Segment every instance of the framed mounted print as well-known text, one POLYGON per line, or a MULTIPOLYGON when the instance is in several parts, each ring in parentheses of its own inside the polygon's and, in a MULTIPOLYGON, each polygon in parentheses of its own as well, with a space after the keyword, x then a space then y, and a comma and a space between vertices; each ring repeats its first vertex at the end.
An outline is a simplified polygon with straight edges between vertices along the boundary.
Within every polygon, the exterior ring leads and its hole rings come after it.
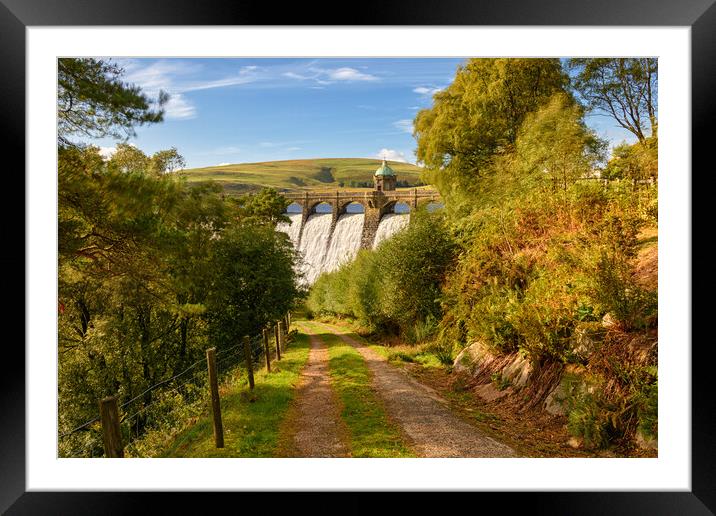
MULTIPOLYGON (((595 8, 588 4, 445 5, 437 14, 423 3, 406 12, 386 3, 346 24, 292 8, 275 14, 257 4, 121 6, 3 2, 5 154, 18 156, 25 140, 26 263, 8 256, 8 268, 26 270, 25 366, 7 370, 2 506, 11 514, 46 511, 77 514, 141 508, 148 490, 165 500, 179 491, 198 491, 199 504, 214 492, 291 491, 457 491, 540 504, 553 513, 709 513, 714 511, 712 421, 705 348, 692 338, 691 233, 691 162, 702 152, 711 101, 714 8, 705 2, 654 9, 637 2, 595 8)), ((16 220, 18 207, 7 206, 6 221, 16 220)), ((20 225, 6 224, 7 237, 20 231, 20 225)))

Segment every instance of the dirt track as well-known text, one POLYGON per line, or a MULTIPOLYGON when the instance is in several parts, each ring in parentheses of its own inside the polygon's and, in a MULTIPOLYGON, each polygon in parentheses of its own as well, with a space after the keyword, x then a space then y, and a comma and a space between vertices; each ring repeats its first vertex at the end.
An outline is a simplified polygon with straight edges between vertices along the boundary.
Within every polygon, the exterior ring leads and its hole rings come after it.
MULTIPOLYGON (((322 328, 337 335, 347 343, 356 348, 366 361, 373 378, 374 386, 380 397, 384 400, 387 412, 393 421, 400 425, 410 440, 411 446, 420 457, 514 457, 515 453, 511 448, 485 435, 478 429, 457 416, 450 410, 446 401, 431 389, 423 385, 389 364, 377 353, 363 343, 348 336, 339 328, 325 324, 319 324, 322 328)), ((327 376, 328 372, 325 365, 319 369, 315 363, 314 375, 320 371, 327 376)), ((315 412, 306 418, 307 422, 313 417, 319 417, 320 413, 315 412)), ((330 385, 324 380, 317 380, 319 386, 325 384, 330 390, 330 385)), ((312 346, 317 336, 311 335, 312 346)))
POLYGON ((288 416, 289 421, 290 445, 286 455, 296 457, 348 457, 349 453, 345 438, 346 432, 339 414, 334 392, 331 387, 328 371, 328 352, 322 340, 315 335, 310 335, 310 350, 308 360, 299 380, 296 402, 288 416))

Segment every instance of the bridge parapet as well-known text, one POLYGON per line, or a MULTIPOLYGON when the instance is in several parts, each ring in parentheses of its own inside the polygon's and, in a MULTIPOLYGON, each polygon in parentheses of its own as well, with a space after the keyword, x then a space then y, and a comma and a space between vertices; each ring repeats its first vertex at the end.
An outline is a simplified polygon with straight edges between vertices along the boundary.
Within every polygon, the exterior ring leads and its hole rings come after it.
POLYGON ((282 193, 285 198, 302 205, 309 204, 315 205, 324 202, 329 204, 333 204, 337 202, 355 202, 364 204, 370 201, 383 204, 392 201, 431 200, 440 200, 441 196, 437 190, 429 189, 413 189, 408 191, 381 191, 371 190, 363 192, 344 192, 340 191, 330 192, 322 192, 310 191, 282 193))

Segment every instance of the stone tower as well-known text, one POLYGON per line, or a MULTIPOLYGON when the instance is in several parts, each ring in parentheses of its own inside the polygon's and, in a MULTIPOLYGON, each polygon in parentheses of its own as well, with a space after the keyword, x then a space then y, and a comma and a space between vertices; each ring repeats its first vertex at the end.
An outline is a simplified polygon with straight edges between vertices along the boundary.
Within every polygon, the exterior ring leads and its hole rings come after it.
POLYGON ((396 177, 395 173, 387 164, 385 158, 380 166, 374 174, 374 187, 376 191, 393 191, 396 187, 396 177))

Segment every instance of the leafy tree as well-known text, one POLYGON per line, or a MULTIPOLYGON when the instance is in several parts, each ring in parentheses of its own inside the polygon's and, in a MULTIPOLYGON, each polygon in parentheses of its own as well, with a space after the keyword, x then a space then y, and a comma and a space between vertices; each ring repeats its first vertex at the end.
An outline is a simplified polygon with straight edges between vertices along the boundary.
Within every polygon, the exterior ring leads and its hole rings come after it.
POLYGON ((124 139, 134 135, 134 126, 163 121, 163 112, 162 108, 170 96, 162 91, 155 103, 142 93, 139 87, 122 82, 123 69, 116 65, 100 60, 89 58, 59 58, 58 63, 58 134, 61 143, 67 144, 72 135, 96 138, 111 136, 124 139), (152 107, 153 102, 157 108, 152 107))
POLYGON ((183 157, 178 153, 177 148, 173 147, 167 150, 161 150, 152 155, 151 161, 152 163, 152 168, 155 173, 160 174, 180 170, 186 167, 186 163, 183 157))
MULTIPOLYGON (((150 386, 171 376, 196 358, 206 346, 205 300, 209 283, 209 261, 216 238, 228 222, 226 205, 221 198, 219 185, 188 186, 172 175, 158 176, 148 172, 114 170, 102 160, 96 147, 60 147, 59 237, 60 249, 59 278, 59 346, 60 352, 59 377, 61 428, 71 427, 95 415, 97 399, 110 394, 119 394, 122 400, 130 399, 150 386)), ((145 406, 152 402, 152 393, 146 393, 140 402, 145 406)), ((135 429, 144 427, 145 420, 140 418, 135 429)))
POLYGON ((414 125, 414 134, 417 140, 417 159, 426 165, 426 178, 429 183, 436 184, 445 196, 456 188, 472 190, 490 167, 495 154, 509 150, 515 142, 519 128, 526 116, 547 101, 554 93, 566 91, 567 79, 558 59, 470 59, 466 65, 459 68, 452 84, 434 96, 434 107, 418 112, 414 125))
POLYGON ((425 209, 412 212, 409 226, 405 229, 379 245, 377 267, 381 271, 380 292, 379 298, 384 317, 395 322, 403 334, 408 334, 415 325, 430 319, 439 319, 442 315, 440 305, 441 287, 446 273, 454 258, 455 246, 446 228, 444 216, 440 213, 428 213, 425 209))
POLYGON ((273 227, 280 222, 290 222, 290 220, 285 214, 286 210, 290 203, 286 198, 281 195, 273 188, 264 188, 257 193, 245 195, 238 199, 237 203, 238 207, 238 217, 245 223, 250 223, 267 224, 273 227))
POLYGON ((640 142, 646 139, 646 128, 650 126, 651 136, 656 136, 657 130, 658 63, 657 58, 575 58, 569 60, 569 66, 575 74, 573 82, 573 86, 589 107, 603 112, 613 117, 619 125, 636 135, 640 142))
POLYGON ((603 157, 607 143, 599 139, 584 123, 583 109, 567 94, 561 93, 555 95, 545 106, 527 116, 519 131, 516 143, 516 166, 534 177, 546 176, 562 186, 563 190, 567 189, 568 184, 581 177, 588 176, 603 157))
POLYGON ((116 152, 112 155, 108 161, 108 166, 110 170, 128 173, 144 173, 148 172, 151 166, 151 159, 135 146, 125 143, 118 143, 116 147, 116 152))
POLYGON ((124 172, 149 173, 159 176, 185 167, 186 163, 175 147, 165 150, 158 151, 150 157, 133 145, 125 143, 118 143, 115 152, 108 161, 108 167, 113 170, 124 172))
POLYGON ((642 141, 631 145, 626 143, 616 146, 612 151, 612 156, 603 172, 603 177, 610 179, 629 179, 642 180, 651 178, 655 179, 658 175, 658 139, 655 137, 649 137, 642 141))
POLYGON ((293 301, 298 295, 295 273, 296 253, 290 242, 268 225, 251 225, 228 229, 216 243, 211 262, 211 273, 206 304, 211 339, 217 346, 230 345, 245 335, 253 334, 271 322, 277 320, 292 308, 293 301))

